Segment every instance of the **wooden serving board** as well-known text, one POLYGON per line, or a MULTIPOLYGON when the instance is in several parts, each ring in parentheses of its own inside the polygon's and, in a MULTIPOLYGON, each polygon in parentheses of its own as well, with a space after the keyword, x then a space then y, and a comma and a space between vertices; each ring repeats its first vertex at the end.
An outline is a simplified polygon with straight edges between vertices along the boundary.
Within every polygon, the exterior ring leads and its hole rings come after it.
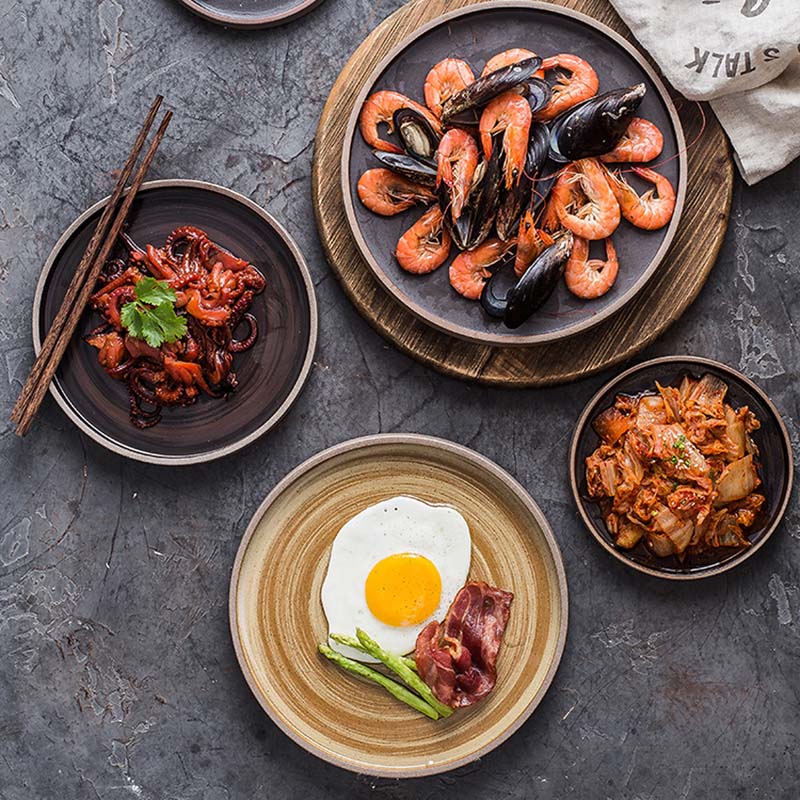
MULTIPOLYGON (((342 197, 340 166, 345 127, 355 99, 374 68, 396 44, 426 22, 455 9, 479 4, 481 0, 412 0, 377 26, 355 51, 334 84, 318 125, 314 156, 312 190, 318 229, 328 259, 348 297, 373 327, 407 354, 446 374, 463 379, 498 385, 528 387, 569 382, 626 360, 652 342, 680 316, 699 293, 717 257, 727 225, 733 185, 733 167, 727 138, 708 108, 675 97, 688 146, 688 189, 681 223, 667 257, 645 288, 619 313, 590 330, 565 340, 523 347, 481 346, 452 337, 430 328, 383 290, 362 258, 349 230, 342 197)), ((594 17, 633 41, 632 35, 606 0, 552 0, 553 4, 575 9, 594 17)))

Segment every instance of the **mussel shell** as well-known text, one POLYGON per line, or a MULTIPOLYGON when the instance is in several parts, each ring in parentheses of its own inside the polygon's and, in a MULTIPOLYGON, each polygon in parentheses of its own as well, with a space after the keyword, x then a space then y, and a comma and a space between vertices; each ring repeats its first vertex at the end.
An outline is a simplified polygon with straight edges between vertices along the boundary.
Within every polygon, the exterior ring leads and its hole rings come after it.
MULTIPOLYGON (((516 280, 513 269, 496 269, 484 286, 480 298, 480 303, 484 311, 488 316, 498 319, 503 319, 507 310, 508 302, 508 295, 516 280), (506 284, 505 291, 501 290, 500 297, 495 292, 499 284, 506 284)), ((508 263, 513 263, 513 257, 508 257, 508 263)))
POLYGON ((518 86, 531 78, 541 65, 541 60, 538 56, 526 59, 504 67, 481 77, 448 99, 444 104, 442 110, 442 122, 448 122, 456 115, 468 110, 477 108, 485 104, 495 97, 518 86))
POLYGON ((414 156, 427 159, 434 159, 439 142, 439 137, 427 119, 415 109, 409 108, 400 108, 395 111, 393 117, 394 126, 398 133, 408 154, 414 156))
POLYGON ((555 289, 563 273, 564 267, 572 248, 573 236, 570 232, 559 238, 555 243, 542 252, 508 293, 506 309, 503 318, 504 323, 509 329, 517 328, 545 303, 555 289))
POLYGON ((615 147, 623 135, 646 93, 646 85, 641 83, 628 88, 617 89, 591 98, 569 110, 555 120, 551 128, 550 146, 552 158, 562 162, 603 155, 615 147))
POLYGON ((533 122, 530 129, 529 142, 524 171, 517 183, 509 189, 501 188, 501 200, 496 219, 496 227, 499 238, 505 241, 516 233, 517 224, 523 209, 530 202, 533 183, 537 178, 542 167, 546 161, 549 149, 549 131, 545 125, 533 122))
POLYGON ((412 155, 392 153, 381 151, 373 150, 373 155, 383 166, 424 186, 434 186, 436 182, 437 169, 435 163, 421 159, 412 155))
POLYGON ((532 113, 537 112, 549 102, 552 96, 552 88, 546 81, 540 78, 534 77, 527 82, 527 97, 532 113))
POLYGON ((532 189, 531 201, 534 212, 537 212, 546 201, 559 175, 562 165, 552 159, 550 154, 540 169, 532 189))
POLYGON ((469 205, 469 217, 470 223, 467 244, 468 249, 474 248, 485 240, 491 231, 494 225, 500 200, 500 194, 503 174, 502 169, 502 133, 493 134, 492 154, 483 168, 483 176, 471 194, 469 205))

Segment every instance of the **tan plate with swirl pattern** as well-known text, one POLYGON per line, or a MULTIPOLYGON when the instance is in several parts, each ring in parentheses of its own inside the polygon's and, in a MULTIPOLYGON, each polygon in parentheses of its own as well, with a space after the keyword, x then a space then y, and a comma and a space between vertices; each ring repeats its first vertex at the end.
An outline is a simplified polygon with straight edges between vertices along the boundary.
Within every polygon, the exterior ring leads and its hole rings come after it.
POLYGON ((460 445, 427 436, 406 434, 371 436, 346 442, 316 455, 287 475, 266 498, 247 528, 234 564, 229 597, 230 623, 235 650, 247 682, 264 710, 287 735, 313 754, 343 768, 379 776, 410 777, 446 771, 472 761, 499 745, 529 717, 549 687, 561 657, 566 637, 568 606, 566 578, 558 546, 543 514, 519 483, 490 460, 460 445), (430 503, 449 503, 466 517, 472 536, 471 576, 514 592, 515 597, 498 664, 498 682, 492 694, 473 707, 458 710, 450 719, 432 722, 369 683, 340 670, 317 654, 316 645, 327 637, 327 625, 319 597, 333 539, 343 524, 365 507, 396 495, 410 495, 430 503))

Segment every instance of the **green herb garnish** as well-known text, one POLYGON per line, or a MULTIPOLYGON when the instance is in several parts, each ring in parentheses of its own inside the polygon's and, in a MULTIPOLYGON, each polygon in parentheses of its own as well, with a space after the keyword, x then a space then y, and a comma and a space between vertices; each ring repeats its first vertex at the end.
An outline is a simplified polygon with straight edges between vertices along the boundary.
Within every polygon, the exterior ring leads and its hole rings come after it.
POLYGON ((176 294, 166 281, 159 281, 151 277, 145 277, 137 282, 135 288, 136 300, 126 303, 121 310, 121 323, 133 337, 142 339, 155 349, 165 342, 173 342, 185 335, 187 327, 186 318, 175 313, 176 294))
POLYGON ((678 459, 676 455, 674 455, 670 458, 670 462, 674 465, 677 464, 678 459))

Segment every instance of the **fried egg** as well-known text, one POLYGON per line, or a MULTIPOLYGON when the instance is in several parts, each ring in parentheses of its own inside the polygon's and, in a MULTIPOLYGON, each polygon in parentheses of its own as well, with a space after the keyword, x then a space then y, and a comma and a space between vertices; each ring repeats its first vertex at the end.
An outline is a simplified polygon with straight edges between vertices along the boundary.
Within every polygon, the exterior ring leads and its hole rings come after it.
MULTIPOLYGON (((468 526, 463 516, 453 507, 430 505, 412 497, 400 496, 372 505, 353 517, 340 529, 333 542, 327 571, 320 595, 330 632, 354 636, 357 628, 362 628, 385 649, 396 654, 405 654, 413 651, 419 631, 432 620, 442 618, 455 595, 467 579, 471 555, 471 540, 468 526)), ((344 655, 362 661, 375 661, 370 656, 332 641, 330 646, 344 655)))

